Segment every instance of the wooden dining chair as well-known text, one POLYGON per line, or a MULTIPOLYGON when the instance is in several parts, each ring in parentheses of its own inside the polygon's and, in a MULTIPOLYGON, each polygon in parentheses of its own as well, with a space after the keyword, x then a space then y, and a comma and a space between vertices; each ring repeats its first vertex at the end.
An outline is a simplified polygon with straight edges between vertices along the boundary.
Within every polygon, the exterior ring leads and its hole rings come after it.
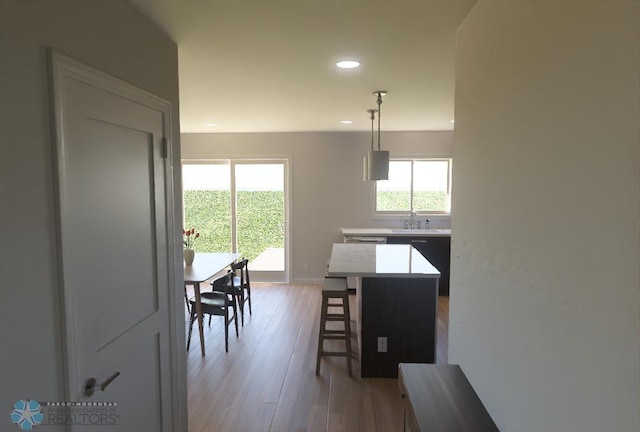
POLYGON ((238 304, 241 315, 242 326, 244 326, 244 305, 248 302, 250 315, 252 314, 251 295, 251 289, 248 265, 249 259, 243 258, 242 260, 231 265, 231 270, 234 274, 233 283, 238 304))
MULTIPOLYGON (((212 282, 213 291, 201 293, 201 305, 203 314, 209 314, 209 326, 211 325, 211 316, 222 316, 225 320, 224 326, 225 334, 225 351, 228 352, 228 328, 232 320, 235 324, 236 336, 239 337, 239 331, 236 317, 237 313, 236 289, 233 283, 233 273, 230 271, 225 275, 217 279, 212 282)), ((190 303, 191 308, 189 330, 187 344, 187 350, 189 349, 193 325, 197 317, 195 298, 191 298, 190 303)))

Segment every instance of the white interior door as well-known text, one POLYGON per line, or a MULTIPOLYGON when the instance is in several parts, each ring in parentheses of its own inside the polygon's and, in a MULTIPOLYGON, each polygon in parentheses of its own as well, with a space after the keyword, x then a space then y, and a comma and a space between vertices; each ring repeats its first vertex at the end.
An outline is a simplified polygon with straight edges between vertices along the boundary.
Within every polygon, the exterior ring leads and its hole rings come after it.
POLYGON ((173 275, 170 256, 172 224, 166 194, 166 141, 169 111, 168 103, 54 53, 53 58, 57 132, 60 260, 61 280, 64 299, 64 329, 66 350, 68 398, 72 402, 114 402, 118 405, 103 418, 97 416, 73 417, 70 429, 74 431, 125 430, 169 431, 174 429, 173 421, 172 358, 170 350, 170 291, 173 275), (103 390, 90 395, 82 389, 87 379, 95 378, 98 385, 117 374, 116 378, 103 390))

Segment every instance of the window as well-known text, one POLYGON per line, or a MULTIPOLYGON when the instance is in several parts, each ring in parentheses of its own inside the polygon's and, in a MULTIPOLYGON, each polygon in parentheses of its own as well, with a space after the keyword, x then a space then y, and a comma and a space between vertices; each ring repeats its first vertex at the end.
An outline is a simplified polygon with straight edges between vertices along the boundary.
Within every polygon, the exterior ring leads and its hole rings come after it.
POLYGON ((376 193, 375 208, 377 213, 405 213, 413 210, 420 213, 439 214, 450 214, 450 185, 451 159, 391 159, 389 166, 389 180, 376 181, 376 193))
POLYGON ((251 261, 251 272, 256 281, 288 281, 288 250, 286 215, 288 206, 287 161, 267 159, 234 159, 188 163, 182 163, 184 227, 195 228, 201 235, 195 246, 197 252, 238 252, 251 261))

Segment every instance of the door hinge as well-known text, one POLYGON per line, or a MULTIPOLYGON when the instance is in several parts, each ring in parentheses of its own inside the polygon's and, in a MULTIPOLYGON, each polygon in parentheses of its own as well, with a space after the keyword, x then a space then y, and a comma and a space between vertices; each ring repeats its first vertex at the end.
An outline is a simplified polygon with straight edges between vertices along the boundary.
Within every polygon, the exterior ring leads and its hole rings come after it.
POLYGON ((162 138, 162 158, 165 159, 168 157, 168 148, 169 144, 168 139, 164 138, 162 138))

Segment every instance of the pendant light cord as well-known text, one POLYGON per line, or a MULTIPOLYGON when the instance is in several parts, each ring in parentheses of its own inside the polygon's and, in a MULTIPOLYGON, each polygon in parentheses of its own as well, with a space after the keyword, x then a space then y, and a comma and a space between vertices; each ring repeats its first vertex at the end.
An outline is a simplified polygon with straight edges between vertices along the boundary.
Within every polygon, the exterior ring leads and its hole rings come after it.
POLYGON ((371 125, 371 149, 373 152, 374 148, 374 127, 375 113, 378 111, 374 109, 368 109, 370 110, 366 110, 370 113, 371 125))
POLYGON ((378 114, 378 151, 380 151, 380 146, 381 128, 380 130, 381 114, 382 94, 383 93, 379 92, 377 94, 378 114))

